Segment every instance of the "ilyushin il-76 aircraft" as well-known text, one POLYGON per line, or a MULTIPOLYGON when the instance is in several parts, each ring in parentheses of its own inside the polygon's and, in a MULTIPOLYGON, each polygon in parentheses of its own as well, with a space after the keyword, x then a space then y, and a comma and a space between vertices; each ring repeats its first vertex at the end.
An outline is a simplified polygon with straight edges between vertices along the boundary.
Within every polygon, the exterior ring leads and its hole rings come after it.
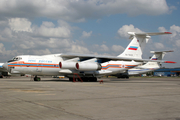
MULTIPOLYGON (((129 75, 134 75, 141 74, 156 70, 160 68, 161 67, 161 63, 159 62, 147 62, 147 63, 141 66, 138 66, 129 70, 128 71, 129 75)), ((154 61, 158 60, 162 60, 165 54, 169 52, 174 52, 172 51, 152 51, 150 52, 155 54, 151 57, 151 60, 156 60, 154 61)), ((170 63, 176 63, 174 62, 167 62, 170 63)))
MULTIPOLYGON (((58 76, 62 75, 69 78, 70 81, 74 80, 73 79, 73 78, 80 79, 84 81, 97 81, 97 78, 102 76, 116 74, 120 72, 120 71, 124 71, 135 67, 144 62, 153 61, 153 60, 146 59, 142 59, 142 51, 150 38, 150 36, 156 35, 171 34, 170 32, 150 33, 142 33, 128 32, 129 36, 130 34, 130 39, 132 40, 123 53, 117 56, 102 56, 98 55, 76 54, 55 54, 38 56, 34 55, 23 55, 17 56, 2 65, 3 67, 13 74, 30 74, 35 76, 34 79, 36 81, 40 79, 40 78, 36 76, 58 76)), ((162 61, 162 60, 158 62, 169 62, 167 61, 162 61)))
MULTIPOLYGON (((146 73, 153 71, 154 71, 161 68, 161 63, 159 62, 153 62, 149 61, 151 62, 144 63, 126 71, 125 70, 123 74, 123 70, 122 73, 119 73, 114 76, 117 76, 119 78, 129 78, 129 76, 136 75, 138 75, 146 73)), ((158 60, 162 60, 166 53, 170 52, 174 52, 171 50, 167 51, 152 51, 150 52, 154 54, 151 58, 151 60, 156 60, 154 61, 158 60)), ((168 63, 177 63, 172 61, 170 62, 170 61, 168 63)))

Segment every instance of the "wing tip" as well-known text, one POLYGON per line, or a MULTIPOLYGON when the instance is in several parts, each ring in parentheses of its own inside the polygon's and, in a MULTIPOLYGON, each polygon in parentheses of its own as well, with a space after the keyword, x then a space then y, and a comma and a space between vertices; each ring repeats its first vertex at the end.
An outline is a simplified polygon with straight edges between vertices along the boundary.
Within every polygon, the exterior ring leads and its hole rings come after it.
POLYGON ((173 34, 170 32, 163 32, 166 34, 173 34))
POLYGON ((177 62, 171 61, 166 61, 163 63, 175 63, 177 62))

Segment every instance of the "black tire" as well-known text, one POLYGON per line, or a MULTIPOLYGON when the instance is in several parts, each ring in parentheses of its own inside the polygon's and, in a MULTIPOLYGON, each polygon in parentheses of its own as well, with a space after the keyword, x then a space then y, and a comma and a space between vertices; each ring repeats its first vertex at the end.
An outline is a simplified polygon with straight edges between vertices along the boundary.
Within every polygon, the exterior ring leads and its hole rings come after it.
POLYGON ((88 77, 84 77, 82 78, 83 82, 88 82, 89 80, 89 78, 88 77))
POLYGON ((41 78, 39 77, 34 77, 34 81, 41 81, 41 78))
POLYGON ((39 77, 37 77, 37 81, 41 81, 41 78, 39 77))
POLYGON ((97 78, 95 76, 94 78, 94 82, 97 82, 97 78))
POLYGON ((97 82, 97 78, 96 77, 92 77, 88 79, 91 79, 88 81, 93 82, 97 82))
POLYGON ((69 81, 73 81, 73 78, 69 78, 69 81))

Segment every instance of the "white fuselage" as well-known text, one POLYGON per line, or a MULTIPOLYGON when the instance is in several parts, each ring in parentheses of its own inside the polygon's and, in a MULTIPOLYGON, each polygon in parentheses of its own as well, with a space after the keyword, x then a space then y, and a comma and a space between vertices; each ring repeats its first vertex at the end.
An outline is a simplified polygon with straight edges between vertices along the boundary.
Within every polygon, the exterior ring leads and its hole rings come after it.
POLYGON ((157 68, 148 68, 140 69, 136 68, 138 69, 134 69, 130 70, 132 69, 128 70, 128 75, 137 75, 146 73, 157 70, 158 69, 159 69, 159 67, 157 68))
POLYGON ((8 64, 8 68, 9 68, 11 73, 19 73, 17 72, 25 74, 40 75, 58 75, 60 74, 58 70, 59 70, 59 64, 57 63, 63 59, 60 57, 56 57, 56 55, 39 56, 36 56, 27 55, 23 56, 19 56, 23 59, 21 59, 17 61, 9 62, 8 64))
MULTIPOLYGON (((59 75, 63 75, 69 77, 73 77, 73 74, 76 73, 84 77, 99 77, 110 74, 115 74, 121 71, 127 70, 132 68, 142 63, 138 62, 130 61, 129 62, 121 61, 110 61, 99 64, 101 65, 101 69, 99 70, 89 70, 88 72, 88 66, 86 71, 82 71, 75 69, 60 69, 59 65, 59 61, 60 62, 65 60, 61 57, 60 58, 60 54, 54 54, 52 55, 37 56, 27 55, 17 56, 15 60, 13 62, 13 60, 8 63, 8 69, 10 72, 11 73, 17 74, 22 73, 22 74, 41 75, 39 76, 45 75, 50 76, 59 75)), ((85 63, 88 64, 88 63, 89 62, 85 63)))
POLYGON ((157 62, 149 62, 143 65, 140 65, 129 70, 128 69, 128 74, 131 75, 135 75, 142 74, 156 70, 160 68, 160 64, 157 62))

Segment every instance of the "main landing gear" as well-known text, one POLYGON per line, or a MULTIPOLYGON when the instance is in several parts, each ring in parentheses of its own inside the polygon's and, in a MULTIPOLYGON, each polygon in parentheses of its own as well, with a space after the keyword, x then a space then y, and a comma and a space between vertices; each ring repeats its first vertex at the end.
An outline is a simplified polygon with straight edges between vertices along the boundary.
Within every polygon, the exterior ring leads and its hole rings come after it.
POLYGON ((34 79, 34 81, 40 81, 42 79, 39 77, 35 76, 34 79))
MULTIPOLYGON (((97 78, 95 77, 81 77, 82 81, 84 82, 97 82, 97 78)), ((79 78, 75 78, 74 77, 75 81, 72 79, 74 78, 69 78, 69 81, 73 81, 73 82, 77 81, 81 81, 79 78)))
POLYGON ((79 81, 84 82, 82 81, 87 82, 97 82, 97 78, 95 77, 81 77, 76 73, 74 73, 73 77, 71 77, 70 76, 69 81, 73 81, 74 82, 79 81))

